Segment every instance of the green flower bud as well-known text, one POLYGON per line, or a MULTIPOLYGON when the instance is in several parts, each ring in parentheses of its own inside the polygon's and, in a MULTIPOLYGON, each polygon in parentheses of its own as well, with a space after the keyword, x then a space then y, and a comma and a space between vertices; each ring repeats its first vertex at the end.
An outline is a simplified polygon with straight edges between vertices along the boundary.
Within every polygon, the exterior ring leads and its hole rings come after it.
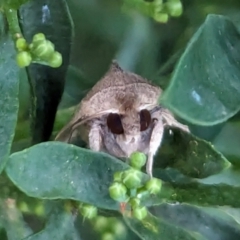
POLYGON ((40 59, 48 62, 51 58, 52 60, 52 55, 53 55, 55 50, 54 49, 54 44, 47 40, 43 40, 41 41, 36 42, 38 43, 34 43, 30 50, 31 50, 32 54, 37 58, 41 58, 40 59))
POLYGON ((133 210, 134 209, 135 209, 139 207, 140 206, 140 202, 141 202, 139 198, 135 197, 133 198, 131 198, 129 202, 133 210))
POLYGON ((155 178, 151 178, 150 180, 146 182, 145 187, 151 194, 158 194, 160 192, 162 184, 162 181, 159 179, 155 178))
POLYGON ((21 201, 18 205, 18 209, 22 212, 25 213, 29 213, 30 211, 29 207, 28 207, 27 203, 22 201, 22 203, 21 201))
POLYGON ((126 233, 126 228, 123 223, 115 218, 110 220, 112 221, 110 222, 113 222, 111 226, 110 227, 111 232, 115 235, 115 237, 122 239, 125 239, 124 236, 126 233))
POLYGON ((167 23, 169 18, 168 14, 166 13, 158 13, 156 14, 155 14, 153 18, 158 22, 163 23, 167 23))
POLYGON ((43 216, 45 213, 45 209, 42 203, 40 204, 39 204, 35 207, 34 212, 37 216, 43 216))
POLYGON ((109 187, 109 193, 111 197, 111 198, 119 202, 126 202, 128 199, 127 193, 127 189, 125 185, 121 183, 115 182, 109 187))
POLYGON ((167 4, 166 2, 166 7, 168 10, 169 15, 173 17, 178 17, 182 15, 183 10, 181 1, 177 0, 168 0, 167 4))
POLYGON ((93 206, 94 205, 82 204, 80 207, 81 214, 86 218, 89 219, 91 219, 97 216, 97 211, 98 213, 97 207, 93 206))
POLYGON ((109 223, 107 218, 102 216, 97 216, 94 222, 94 228, 96 231, 101 232, 105 231, 108 227, 109 223))
POLYGON ((17 39, 15 44, 18 51, 23 51, 27 49, 28 45, 25 39, 23 38, 19 38, 17 39))
POLYGON ((146 207, 143 207, 139 208, 133 209, 133 215, 136 219, 141 220, 142 220, 147 216, 147 212, 148 212, 146 207))
POLYGON ((60 67, 62 63, 62 55, 58 52, 54 52, 51 57, 51 58, 47 60, 49 61, 47 61, 49 65, 50 66, 54 68, 60 67))
POLYGON ((146 159, 147 159, 145 154, 140 152, 135 152, 131 154, 130 157, 130 164, 132 167, 140 170, 146 163, 146 159))
POLYGON ((46 38, 44 34, 42 33, 37 33, 39 34, 35 34, 33 37, 32 43, 33 41, 34 43, 40 41, 46 40, 46 38))
POLYGON ((136 197, 140 199, 141 199, 149 195, 149 191, 145 188, 143 187, 137 190, 137 194, 136 197))
POLYGON ((122 180, 123 172, 119 171, 117 172, 115 172, 113 177, 115 182, 121 182, 122 180))
POLYGON ((21 52, 19 52, 16 57, 16 59, 18 66, 22 68, 25 67, 29 66, 32 60, 32 58, 29 52, 23 51, 21 52))
POLYGON ((106 232, 102 235, 101 240, 115 240, 115 236, 111 233, 110 232, 106 232))
POLYGON ((123 174, 123 182, 126 186, 128 189, 132 189, 139 188, 141 186, 142 182, 142 177, 141 172, 133 169, 132 169, 125 171, 123 174))

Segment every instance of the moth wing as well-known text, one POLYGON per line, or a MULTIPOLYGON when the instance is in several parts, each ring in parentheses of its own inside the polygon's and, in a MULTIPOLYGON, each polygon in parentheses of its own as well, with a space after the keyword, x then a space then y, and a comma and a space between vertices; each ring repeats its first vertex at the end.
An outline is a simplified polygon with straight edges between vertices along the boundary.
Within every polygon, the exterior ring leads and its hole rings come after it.
POLYGON ((55 138, 55 141, 67 142, 68 143, 70 142, 73 131, 74 131, 83 124, 91 120, 102 116, 108 113, 116 113, 119 111, 115 109, 110 109, 108 110, 102 111, 93 115, 89 116, 86 116, 78 119, 74 116, 67 125, 62 128, 55 138))

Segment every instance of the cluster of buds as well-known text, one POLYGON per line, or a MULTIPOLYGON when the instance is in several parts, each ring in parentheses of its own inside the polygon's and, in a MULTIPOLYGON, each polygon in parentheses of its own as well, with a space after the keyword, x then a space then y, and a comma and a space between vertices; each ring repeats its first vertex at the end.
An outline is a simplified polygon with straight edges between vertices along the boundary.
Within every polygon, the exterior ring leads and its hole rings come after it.
POLYGON ((168 22, 169 18, 169 16, 172 17, 178 17, 182 15, 183 9, 182 4, 180 0, 167 0, 164 4, 162 0, 154 0, 153 3, 154 8, 153 9, 153 18, 157 21, 163 23, 164 23, 168 22))
POLYGON ((61 66, 62 62, 62 56, 59 52, 55 51, 55 47, 53 43, 51 41, 47 40, 44 34, 42 33, 38 33, 33 36, 33 38, 32 43, 28 44, 25 38, 21 37, 17 39, 15 44, 18 52, 16 57, 17 63, 19 67, 26 67, 30 65, 32 63, 38 63, 43 65, 47 65, 54 68, 61 66))
POLYGON ((143 175, 140 170, 144 166, 146 162, 146 157, 144 153, 136 152, 130 155, 130 164, 132 168, 128 170, 120 172, 116 172, 114 175, 114 180, 113 184, 109 188, 109 193, 112 199, 121 203, 128 203, 131 207, 133 216, 140 220, 144 219, 147 215, 147 208, 141 205, 141 200, 147 196, 154 194, 158 194, 161 189, 161 180, 154 178, 150 178, 147 182, 143 183, 143 175))

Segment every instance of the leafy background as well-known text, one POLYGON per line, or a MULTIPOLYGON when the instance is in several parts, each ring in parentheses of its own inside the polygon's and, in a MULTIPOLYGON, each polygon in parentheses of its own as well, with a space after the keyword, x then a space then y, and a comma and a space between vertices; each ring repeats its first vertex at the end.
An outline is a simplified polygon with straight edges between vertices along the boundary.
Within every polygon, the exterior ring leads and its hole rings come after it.
MULTIPOLYGON (((141 7, 136 7, 141 1, 125 0, 125 3, 134 2, 136 8, 121 11, 122 2, 106 0, 77 0, 59 1, 41 0, 23 1, 5 0, 0 3, 0 9, 17 8, 22 4, 19 13, 20 26, 27 39, 39 31, 44 31, 50 39, 64 49, 66 58, 71 45, 70 63, 66 75, 66 81, 62 99, 59 105, 52 138, 69 120, 76 105, 86 93, 106 71, 112 59, 116 58, 123 69, 140 74, 159 85, 165 90, 160 102, 174 112, 182 121, 190 126, 193 135, 189 135, 174 129, 167 129, 162 147, 155 160, 154 175, 164 181, 161 194, 149 198, 143 203, 150 208, 147 218, 141 221, 120 214, 118 204, 108 196, 108 189, 115 171, 127 169, 128 165, 106 154, 101 153, 97 154, 83 148, 54 142, 40 143, 29 148, 32 144, 31 113, 31 87, 28 80, 38 74, 41 78, 45 69, 19 69, 15 62, 15 52, 11 38, 6 32, 7 26, 4 14, 0 14, 0 90, 0 137, 1 141, 0 156, 1 183, 0 200, 0 239, 126 239, 209 239, 213 240, 238 239, 240 235, 240 179, 239 166, 240 152, 239 148, 240 136, 239 108, 240 104, 239 67, 239 15, 240 3, 236 0, 212 1, 183 0, 183 14, 178 18, 170 18, 167 23, 159 23, 150 16, 145 16, 141 7), (99 216, 92 220, 84 219, 76 210, 81 202, 92 204, 99 208, 99 216), (73 29, 75 34, 61 35, 61 31, 73 29), (42 19, 48 8, 51 17, 42 19), (65 14, 66 22, 59 20, 61 13, 65 14), (30 9, 39 14, 25 14, 30 9), (52 33, 52 28, 61 30, 57 33, 52 33)), ((43 81, 34 83, 48 89, 37 93, 39 101, 53 98, 63 80, 47 84, 43 81)), ((60 71, 55 73, 56 79, 63 75, 60 71)), ((52 121, 45 112, 46 119, 52 121)))

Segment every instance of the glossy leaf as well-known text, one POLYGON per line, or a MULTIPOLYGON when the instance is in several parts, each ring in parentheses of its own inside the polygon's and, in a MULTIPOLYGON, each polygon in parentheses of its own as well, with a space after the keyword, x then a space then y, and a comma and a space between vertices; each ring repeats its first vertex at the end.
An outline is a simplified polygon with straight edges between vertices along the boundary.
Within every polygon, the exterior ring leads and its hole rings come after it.
POLYGON ((236 222, 234 218, 229 215, 225 213, 218 207, 214 208, 209 208, 197 207, 192 205, 182 204, 162 204, 159 206, 151 208, 151 211, 154 216, 163 219, 167 222, 179 227, 184 228, 185 230, 197 232, 203 236, 207 239, 212 240, 239 239, 240 237, 240 225, 236 222))
POLYGON ((209 15, 203 24, 194 35, 189 43, 176 68, 169 86, 162 96, 161 103, 182 118, 192 123, 200 125, 213 125, 225 121, 236 113, 240 108, 240 54, 239 34, 233 23, 225 17, 218 15, 209 15))
POLYGON ((149 212, 147 216, 144 220, 140 221, 133 218, 127 217, 125 217, 125 221, 126 223, 131 229, 133 231, 141 238, 139 239, 148 240, 157 239, 166 240, 170 240, 168 239, 175 240, 181 239, 188 240, 206 240, 205 238, 198 234, 192 231, 188 231, 183 229, 182 228, 172 224, 164 221, 163 219, 157 218, 152 215, 149 212))
POLYGON ((48 220, 44 228, 44 229, 37 233, 24 238, 24 240, 44 240, 48 239, 69 240, 80 240, 80 235, 79 237, 74 226, 74 222, 76 217, 72 212, 64 207, 64 202, 59 201, 61 202, 52 202, 48 204, 51 209, 50 213, 48 215, 48 220))
MULTIPOLYGON (((0 36, 0 88, 1 93, 0 96, 0 105, 1 109, 0 114, 0 143, 1 141, 0 148, 0 172, 2 171, 9 155, 14 135, 16 123, 17 123, 18 109, 19 104, 18 102, 19 80, 19 69, 15 61, 15 54, 14 45, 12 41, 9 36, 0 36)), ((0 24, 4 24, 1 21, 0 24)))
POLYGON ((54 44, 55 50, 61 53, 63 60, 63 64, 58 68, 52 68, 48 66, 37 64, 31 64, 28 68, 29 81, 31 85, 32 121, 32 139, 33 143, 38 143, 44 141, 48 141, 52 133, 56 112, 64 90, 65 78, 70 59, 71 46, 72 40, 72 21, 67 4, 65 0, 54 1, 48 0, 38 0, 36 1, 30 1, 22 6, 19 11, 20 26, 24 36, 29 44, 31 43, 34 35, 40 32, 45 34, 46 38, 54 44))
POLYGON ((231 166, 230 162, 209 143, 190 134, 181 131, 177 129, 172 129, 170 135, 168 130, 167 132, 166 130, 165 139, 162 146, 159 150, 158 154, 155 158, 155 167, 165 168, 169 167, 177 169, 185 175, 190 177, 197 178, 205 178, 211 175, 216 174, 224 169, 226 169, 231 166))
POLYGON ((150 197, 144 201, 144 205, 150 206, 154 205, 158 205, 164 202, 169 203, 177 203, 175 202, 193 204, 199 206, 230 206, 236 208, 240 208, 240 177, 239 170, 231 167, 215 175, 202 179, 193 179, 185 176, 178 171, 171 169, 167 169, 165 170, 159 169, 155 172, 155 176, 157 176, 164 181, 166 182, 162 184, 161 193, 160 191, 159 195, 150 197))
POLYGON ((39 144, 23 151, 12 154, 6 167, 6 171, 8 176, 18 188, 19 188, 28 195, 34 197, 48 199, 72 199, 91 204, 101 208, 118 210, 119 206, 118 203, 111 199, 108 192, 108 188, 113 181, 113 176, 114 172, 129 168, 128 165, 104 153, 98 153, 85 149, 80 148, 72 145, 59 142, 48 142, 46 143, 39 144))
POLYGON ((1 199, 0 202, 0 209, 1 213, 0 220, 0 225, 5 229, 8 239, 9 240, 18 240, 23 238, 31 234, 32 232, 31 230, 24 221, 22 214, 17 208, 16 205, 16 200, 9 198, 7 199, 1 199))

